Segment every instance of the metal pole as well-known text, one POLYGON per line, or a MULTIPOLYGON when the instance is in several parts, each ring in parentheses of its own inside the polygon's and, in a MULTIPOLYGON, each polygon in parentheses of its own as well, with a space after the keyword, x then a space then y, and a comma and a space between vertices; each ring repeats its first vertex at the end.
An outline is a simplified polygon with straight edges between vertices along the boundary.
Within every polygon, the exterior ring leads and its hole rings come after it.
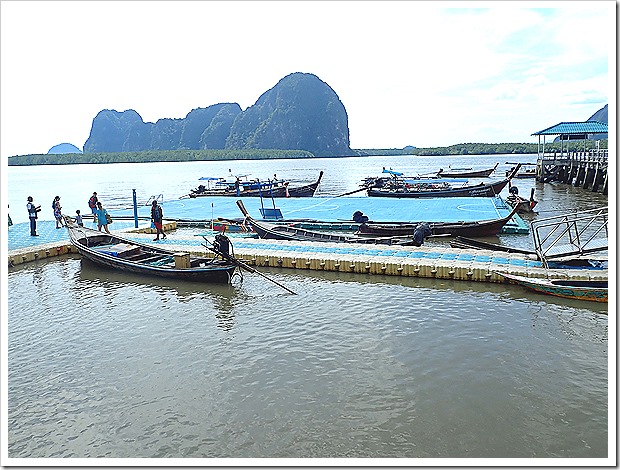
POLYGON ((138 228, 138 219, 137 206, 136 189, 132 189, 133 195, 133 204, 134 218, 135 228, 138 228))

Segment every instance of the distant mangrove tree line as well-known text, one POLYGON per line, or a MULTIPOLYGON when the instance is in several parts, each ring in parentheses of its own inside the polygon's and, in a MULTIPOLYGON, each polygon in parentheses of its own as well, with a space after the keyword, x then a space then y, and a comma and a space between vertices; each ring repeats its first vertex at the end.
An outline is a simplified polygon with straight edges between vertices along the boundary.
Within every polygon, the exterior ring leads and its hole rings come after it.
MULTIPOLYGON (((522 143, 503 143, 497 144, 475 143, 465 143, 444 147, 422 148, 410 147, 406 147, 402 149, 365 149, 355 150, 360 156, 373 155, 384 155, 388 156, 405 155, 434 156, 465 155, 521 154, 534 154, 538 153, 538 144, 522 143)), ((596 148, 596 142, 589 140, 578 140, 569 142, 569 151, 577 151, 592 150, 596 148)), ((547 142, 545 145, 545 152, 549 152, 560 151, 562 147, 560 142, 547 142)), ((600 149, 607 149, 608 142, 606 139, 600 141, 600 149)), ((563 145, 565 150, 567 145, 565 141, 563 145)))
MULTIPOLYGON (((257 149, 234 150, 230 149, 215 149, 211 150, 156 150, 129 152, 112 152, 52 154, 36 154, 8 157, 8 166, 87 164, 126 163, 167 162, 244 160, 289 159, 316 158, 313 153, 302 150, 257 149)), ((517 143, 488 144, 478 143, 467 143, 444 147, 426 148, 406 147, 402 149, 361 149, 352 151, 359 156, 389 156, 408 155, 417 156, 482 155, 505 154, 537 154, 539 144, 517 143)), ((592 150, 596 148, 596 141, 582 140, 569 142, 569 150, 574 151, 592 150)), ((559 152, 562 147, 560 142, 545 143, 545 152, 559 152)), ((600 149, 608 149, 608 140, 600 140, 600 149)), ((566 143, 562 146, 566 149, 566 143)))
POLYGON ((156 150, 129 152, 102 152, 79 154, 75 153, 61 154, 37 154, 9 157, 8 162, 9 166, 48 165, 87 164, 164 162, 209 161, 246 160, 283 159, 314 158, 311 152, 300 150, 258 149, 234 150, 156 150))

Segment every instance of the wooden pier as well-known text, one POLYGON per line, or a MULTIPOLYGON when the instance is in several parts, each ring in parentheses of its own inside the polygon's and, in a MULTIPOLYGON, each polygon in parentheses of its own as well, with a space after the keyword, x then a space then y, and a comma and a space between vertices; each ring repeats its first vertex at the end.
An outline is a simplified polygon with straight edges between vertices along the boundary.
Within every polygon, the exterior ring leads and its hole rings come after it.
POLYGON ((607 138, 608 126, 606 122, 592 121, 585 122, 562 122, 543 130, 533 133, 532 136, 538 136, 539 142, 536 177, 538 182, 548 182, 555 181, 598 192, 608 195, 608 149, 600 149, 600 138, 607 138), (569 151, 570 142, 592 140, 596 139, 596 149, 583 151, 579 150, 569 151), (560 152, 545 152, 546 136, 558 136, 561 147, 560 152))
POLYGON ((549 153, 538 155, 536 178, 538 182, 560 182, 607 195, 608 191, 608 150, 594 150, 586 152, 573 152, 549 153))

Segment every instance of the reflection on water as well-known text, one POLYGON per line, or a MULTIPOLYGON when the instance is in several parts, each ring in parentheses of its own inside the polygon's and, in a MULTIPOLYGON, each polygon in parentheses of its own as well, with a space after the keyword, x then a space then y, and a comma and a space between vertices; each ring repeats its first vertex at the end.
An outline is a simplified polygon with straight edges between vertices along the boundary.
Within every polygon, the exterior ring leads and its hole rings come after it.
POLYGON ((117 291, 133 290, 141 292, 148 291, 156 294, 160 302, 164 305, 168 305, 172 302, 183 304, 201 302, 205 304, 205 313, 211 310, 215 311, 215 317, 220 327, 225 330, 231 330, 235 323, 235 311, 246 302, 247 297, 239 287, 239 277, 235 275, 233 284, 206 284, 120 272, 101 267, 82 257, 78 276, 79 284, 73 287, 81 292, 86 289, 91 297, 96 298, 102 291, 109 295, 117 291), (93 291, 92 287, 98 289, 93 291))
POLYGON ((299 294, 292 296, 256 275, 245 274, 243 282, 232 286, 204 285, 131 275, 103 269, 73 256, 18 266, 9 272, 9 317, 8 448, 10 457, 470 457, 602 457, 607 455, 607 389, 608 327, 605 306, 532 295, 514 286, 425 279, 269 269, 263 271, 299 294))

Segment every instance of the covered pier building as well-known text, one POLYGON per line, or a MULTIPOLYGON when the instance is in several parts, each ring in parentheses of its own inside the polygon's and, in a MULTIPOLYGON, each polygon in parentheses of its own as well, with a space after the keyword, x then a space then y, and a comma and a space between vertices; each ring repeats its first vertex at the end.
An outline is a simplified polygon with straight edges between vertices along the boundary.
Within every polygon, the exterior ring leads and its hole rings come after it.
POLYGON ((536 177, 537 181, 542 182, 555 181, 598 192, 608 195, 608 149, 600 149, 600 141, 596 140, 596 148, 592 150, 570 150, 570 143, 581 140, 588 140, 595 136, 608 133, 608 124, 597 121, 588 121, 584 122, 563 122, 532 134, 534 136, 538 136, 538 151, 536 177), (559 136, 561 145, 560 152, 545 152, 546 136, 559 136))

